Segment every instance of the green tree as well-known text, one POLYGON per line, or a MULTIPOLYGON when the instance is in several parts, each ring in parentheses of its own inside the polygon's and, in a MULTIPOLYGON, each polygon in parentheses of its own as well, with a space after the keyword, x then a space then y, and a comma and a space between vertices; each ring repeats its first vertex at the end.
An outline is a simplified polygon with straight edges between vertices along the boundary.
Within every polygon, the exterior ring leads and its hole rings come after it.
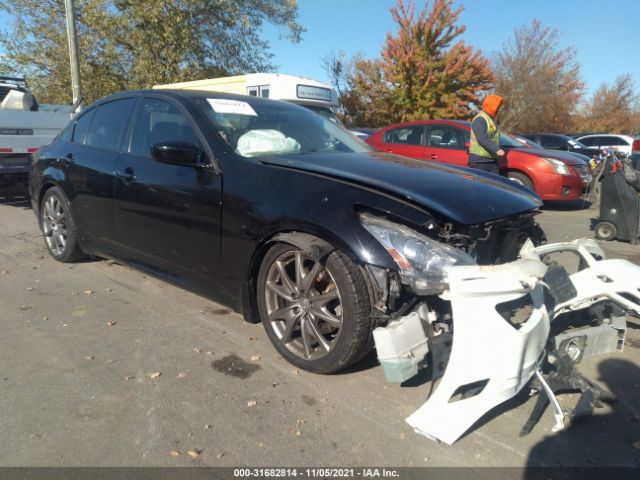
MULTIPOLYGON (((85 100, 91 101, 113 92, 125 89, 150 87, 155 84, 273 69, 268 42, 260 38, 260 28, 266 21, 282 27, 291 41, 299 41, 303 29, 297 22, 297 5, 295 0, 75 0, 82 78, 85 100)), ((70 102, 71 92, 63 0, 0 0, 0 8, 13 18, 13 28, 0 36, 0 44, 5 51, 0 66, 2 70, 26 75, 39 99, 46 102, 70 102)))
POLYGON ((488 61, 480 52, 467 45, 461 40, 453 43, 465 30, 464 26, 457 24, 463 6, 452 12, 452 0, 434 0, 430 10, 428 0, 423 10, 416 15, 415 4, 410 0, 405 4, 403 0, 398 0, 397 5, 390 10, 398 28, 396 35, 387 34, 386 43, 382 51, 383 69, 386 81, 390 83, 400 120, 439 118, 464 118, 472 115, 471 104, 478 104, 482 93, 492 89, 493 75, 488 61))
POLYGON ((539 20, 533 20, 530 26, 520 26, 515 29, 513 38, 506 43, 494 62, 494 69, 496 76, 496 91, 505 97, 506 101, 501 113, 501 124, 506 129, 524 133, 537 131, 564 132, 572 130, 573 116, 583 93, 584 84, 581 80, 579 64, 575 61, 576 53, 574 47, 558 48, 559 34, 557 30, 544 27, 539 20))

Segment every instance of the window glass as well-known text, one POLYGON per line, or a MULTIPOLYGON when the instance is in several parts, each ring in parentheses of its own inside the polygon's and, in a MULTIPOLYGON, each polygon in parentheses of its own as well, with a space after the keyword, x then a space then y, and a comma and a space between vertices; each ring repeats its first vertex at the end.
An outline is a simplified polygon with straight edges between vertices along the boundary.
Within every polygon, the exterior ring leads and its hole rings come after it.
POLYGON ((435 125, 430 127, 428 141, 428 145, 432 147, 458 149, 462 150, 466 148, 465 143, 466 139, 463 131, 457 128, 445 125, 435 125))
POLYGON ((612 137, 603 137, 603 141, 600 145, 611 146, 626 146, 630 145, 621 138, 617 137, 610 136, 612 137))
POLYGON ((358 139, 343 127, 303 107, 284 102, 274 102, 259 98, 246 98, 242 100, 223 98, 194 96, 190 99, 196 107, 200 109, 223 140, 237 153, 245 157, 264 157, 274 155, 291 155, 315 153, 366 152, 373 150, 369 145, 358 139))
POLYGON ((268 85, 266 86, 262 86, 260 90, 260 96, 264 98, 269 98, 270 87, 268 85))
POLYGON ((151 157, 151 147, 156 144, 168 141, 182 141, 200 147, 196 134, 185 116, 173 105, 166 101, 149 98, 145 98, 136 116, 131 145, 131 153, 151 157))
POLYGON ((55 137, 52 143, 56 143, 58 142, 63 143, 67 143, 70 141, 72 133, 73 133, 74 124, 73 120, 70 124, 55 137))
POLYGON ((407 126, 387 131, 385 135, 385 143, 417 145, 424 145, 424 125, 416 125, 412 126, 407 126))
POLYGON ((247 90, 247 94, 251 96, 258 96, 258 87, 248 87, 247 90))
POLYGON ((554 136, 544 135, 540 137, 541 141, 541 145, 545 148, 554 149, 559 149, 563 147, 564 143, 562 139, 554 136))
POLYGON ((582 144, 588 147, 591 147, 598 146, 598 137, 587 137, 579 140, 582 144))
POLYGON ((85 143, 91 146, 115 150, 120 148, 127 128, 131 111, 135 103, 135 98, 126 98, 128 99, 117 100, 101 105, 97 109, 87 135, 85 143))
POLYGON ((72 142, 78 144, 83 144, 90 124, 95 112, 95 108, 83 113, 75 122, 75 128, 73 134, 73 138, 72 142))

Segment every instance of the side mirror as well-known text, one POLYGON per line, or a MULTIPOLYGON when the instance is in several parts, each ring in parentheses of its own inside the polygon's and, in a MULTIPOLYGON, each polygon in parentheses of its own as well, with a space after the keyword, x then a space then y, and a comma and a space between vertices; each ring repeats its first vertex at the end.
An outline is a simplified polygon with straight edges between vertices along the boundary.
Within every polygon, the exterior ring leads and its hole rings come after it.
POLYGON ((190 166, 188 165, 196 165, 200 160, 202 151, 198 147, 190 143, 182 141, 165 141, 160 143, 156 144, 151 147, 151 155, 153 159, 159 162, 169 164, 190 166))
POLYGON ((468 150, 470 145, 470 142, 468 141, 464 143, 463 146, 466 150, 468 150))

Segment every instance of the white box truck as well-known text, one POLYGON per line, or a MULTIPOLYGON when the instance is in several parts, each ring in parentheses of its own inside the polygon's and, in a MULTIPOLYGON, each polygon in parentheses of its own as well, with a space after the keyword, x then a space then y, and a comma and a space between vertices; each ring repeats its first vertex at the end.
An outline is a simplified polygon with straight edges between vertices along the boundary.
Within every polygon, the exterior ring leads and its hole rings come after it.
POLYGON ((275 73, 251 73, 251 74, 200 80, 153 86, 154 89, 189 89, 233 93, 286 101, 298 104, 306 107, 333 120, 336 120, 334 111, 338 106, 338 99, 336 91, 328 84, 304 77, 275 73))
POLYGON ((40 147, 50 142, 68 123, 72 116, 72 107, 64 105, 38 105, 34 97, 23 78, 0 76, 0 187, 10 185, 27 182, 31 155, 40 147))

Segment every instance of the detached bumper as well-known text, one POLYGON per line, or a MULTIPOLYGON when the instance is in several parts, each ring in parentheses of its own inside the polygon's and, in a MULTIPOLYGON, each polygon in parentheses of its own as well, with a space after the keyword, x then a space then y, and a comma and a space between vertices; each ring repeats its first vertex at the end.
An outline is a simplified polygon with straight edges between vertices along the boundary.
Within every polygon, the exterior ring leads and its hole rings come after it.
MULTIPOLYGON (((584 239, 569 243, 555 244, 534 248, 530 245, 524 246, 518 261, 496 266, 455 266, 449 272, 449 289, 440 296, 450 302, 453 321, 453 341, 447 366, 439 385, 428 401, 405 420, 416 432, 451 445, 483 415, 492 408, 516 395, 533 377, 545 357, 545 347, 557 345, 549 340, 550 325, 554 318, 568 311, 583 309, 602 301, 611 301, 622 309, 640 315, 640 267, 625 260, 602 260, 605 255, 593 240, 584 239), (547 267, 540 257, 550 252, 572 251, 582 257, 584 268, 559 284, 546 277, 547 267)), ((624 326, 619 322, 600 325, 586 337, 607 339, 615 335, 623 338, 624 326)), ((382 334, 389 326, 373 332, 377 347, 388 354, 380 363, 389 363, 389 346, 382 334)), ((598 354, 614 351, 621 343, 607 340, 597 349, 598 354)), ((420 315, 425 329, 424 338, 430 337, 428 315, 420 315)), ((410 344, 421 345, 414 328, 410 344)), ((423 350, 415 348, 406 352, 405 356, 412 357, 423 350)), ((585 328, 575 331, 585 337, 585 328)), ((564 345, 570 339, 570 334, 563 337, 564 345)), ((573 342, 572 349, 581 344, 573 342)), ((404 344, 396 338, 396 345, 404 344)), ((419 365, 421 358, 413 362, 419 365)))

